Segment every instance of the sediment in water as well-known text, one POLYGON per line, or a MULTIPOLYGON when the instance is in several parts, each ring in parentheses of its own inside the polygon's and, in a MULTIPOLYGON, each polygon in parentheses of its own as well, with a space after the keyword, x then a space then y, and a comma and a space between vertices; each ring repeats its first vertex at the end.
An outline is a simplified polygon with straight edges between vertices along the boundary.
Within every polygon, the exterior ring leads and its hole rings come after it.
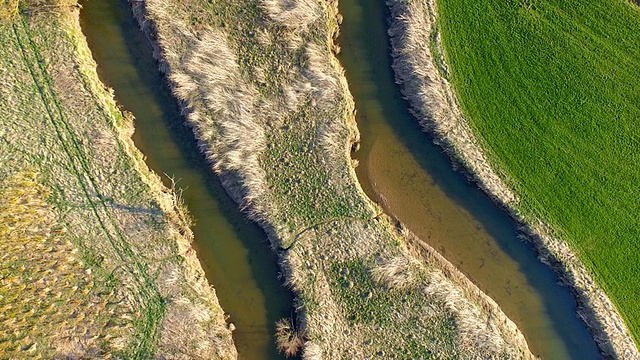
POLYGON ((527 239, 533 243, 541 260, 552 267, 560 276, 564 284, 570 288, 578 303, 580 317, 585 321, 604 356, 625 359, 639 359, 640 355, 620 315, 606 295, 594 281, 585 267, 577 258, 567 243, 556 236, 549 226, 538 219, 527 219, 517 210, 518 196, 508 185, 508 175, 487 158, 484 151, 463 115, 452 89, 445 76, 448 72, 438 34, 433 30, 437 17, 435 0, 421 1, 407 1, 387 0, 392 16, 389 32, 391 39, 396 80, 412 107, 412 112, 426 131, 434 134, 437 141, 466 173, 470 180, 474 182, 492 198, 494 202, 507 211, 522 227, 527 239))

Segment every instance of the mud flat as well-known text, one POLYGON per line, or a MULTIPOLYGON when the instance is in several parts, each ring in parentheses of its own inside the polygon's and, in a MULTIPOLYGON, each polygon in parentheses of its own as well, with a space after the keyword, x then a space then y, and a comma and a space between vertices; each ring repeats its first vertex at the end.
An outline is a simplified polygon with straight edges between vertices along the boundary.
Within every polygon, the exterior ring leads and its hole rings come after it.
POLYGON ((466 169, 469 176, 515 219, 521 223, 528 239, 534 243, 541 259, 554 268, 574 294, 579 304, 578 312, 590 329, 604 357, 638 359, 640 355, 622 319, 611 302, 593 280, 584 266, 573 253, 567 243, 553 237, 549 227, 539 221, 526 220, 517 210, 518 198, 505 182, 506 174, 497 172, 488 160, 459 108, 458 103, 447 80, 448 70, 435 26, 436 16, 434 1, 387 1, 392 13, 392 24, 389 32, 392 39, 394 62, 397 82, 401 84, 405 95, 412 105, 414 114, 425 128, 439 139, 439 143, 466 169))
POLYGON ((305 358, 357 358, 403 354, 408 357, 502 357, 531 358, 526 342, 515 326, 489 298, 429 247, 415 242, 411 234, 384 214, 365 196, 356 178, 349 152, 359 136, 353 117, 354 107, 342 69, 332 53, 340 49, 332 42, 338 33, 339 16, 335 2, 296 1, 218 1, 214 3, 194 0, 130 2, 143 31, 155 46, 155 55, 182 106, 183 112, 211 166, 223 178, 223 185, 250 218, 259 223, 268 234, 273 248, 280 256, 284 279, 297 295, 297 316, 295 321, 281 321, 279 341, 283 352, 295 353, 301 347, 305 358))
POLYGON ((0 352, 10 357, 75 358, 236 358, 236 351, 214 291, 208 284, 191 244, 192 237, 188 218, 176 196, 147 167, 131 140, 132 118, 117 109, 111 93, 98 79, 95 65, 80 28, 76 2, 26 2, 5 1, 0 7, 0 40, 3 50, 0 60, 0 117, 4 120, 0 135, 0 298, 0 352))

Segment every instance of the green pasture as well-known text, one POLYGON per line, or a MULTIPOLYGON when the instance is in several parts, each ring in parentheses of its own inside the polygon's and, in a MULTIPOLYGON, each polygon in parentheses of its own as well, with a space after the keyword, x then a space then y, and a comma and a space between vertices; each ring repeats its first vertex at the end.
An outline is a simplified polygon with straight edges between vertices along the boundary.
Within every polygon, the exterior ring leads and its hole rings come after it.
POLYGON ((584 1, 552 0, 545 1, 529 0, 438 0, 438 27, 442 34, 445 56, 451 71, 451 80, 465 115, 470 121, 493 162, 509 174, 511 184, 521 196, 520 210, 528 217, 541 217, 572 244, 580 259, 590 270, 621 312, 636 341, 640 341, 640 141, 640 7, 627 0, 598 0, 584 1))

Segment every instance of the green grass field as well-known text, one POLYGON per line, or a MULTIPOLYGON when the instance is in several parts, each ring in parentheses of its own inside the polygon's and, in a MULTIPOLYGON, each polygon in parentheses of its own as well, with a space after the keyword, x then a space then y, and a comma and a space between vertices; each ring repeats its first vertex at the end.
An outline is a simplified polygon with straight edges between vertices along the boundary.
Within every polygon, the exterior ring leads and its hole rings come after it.
POLYGON ((438 0, 439 22, 452 82, 464 112, 495 162, 506 170, 522 199, 520 208, 528 216, 539 216, 562 233, 620 310, 636 341, 640 342, 640 224, 640 72, 640 7, 627 0, 595 0, 591 1, 483 0, 471 2, 459 0, 438 0))

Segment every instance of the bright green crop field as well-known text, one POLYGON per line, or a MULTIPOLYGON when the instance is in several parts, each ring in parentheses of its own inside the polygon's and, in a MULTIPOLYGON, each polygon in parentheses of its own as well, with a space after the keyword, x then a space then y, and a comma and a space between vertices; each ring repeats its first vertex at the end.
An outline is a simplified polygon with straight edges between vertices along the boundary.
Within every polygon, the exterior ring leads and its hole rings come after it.
POLYGON ((527 0, 438 0, 438 20, 453 85, 465 114, 488 151, 490 158, 508 173, 522 200, 520 208, 528 216, 539 216, 562 233, 620 310, 636 341, 640 344, 640 7, 627 0, 527 0))

